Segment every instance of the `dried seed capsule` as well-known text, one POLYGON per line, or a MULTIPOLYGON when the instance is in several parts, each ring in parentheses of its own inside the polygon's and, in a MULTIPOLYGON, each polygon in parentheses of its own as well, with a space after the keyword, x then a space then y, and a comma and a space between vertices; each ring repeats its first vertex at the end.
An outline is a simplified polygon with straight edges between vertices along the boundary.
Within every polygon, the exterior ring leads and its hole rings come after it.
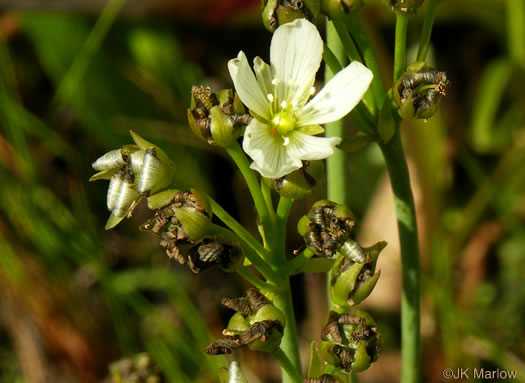
POLYGON ((449 82, 445 72, 440 72, 432 68, 426 62, 415 62, 407 67, 407 69, 393 87, 393 96, 395 103, 399 106, 398 113, 402 118, 409 119, 426 119, 432 116, 438 109, 440 97, 445 94, 449 82))
POLYGON ((300 219, 298 223, 298 231, 305 241, 306 246, 313 252, 318 255, 323 255, 330 258, 335 254, 349 236, 351 231, 355 224, 352 218, 352 213, 344 206, 330 201, 322 200, 315 203, 307 214, 300 219))
POLYGON ((218 355, 231 354, 233 350, 239 348, 240 346, 239 342, 235 340, 231 339, 218 339, 218 340, 209 345, 204 351, 209 355, 218 355))
POLYGON ((243 316, 247 316, 253 313, 253 311, 251 306, 247 298, 242 297, 240 298, 227 298, 225 297, 221 299, 221 304, 243 315, 243 316))

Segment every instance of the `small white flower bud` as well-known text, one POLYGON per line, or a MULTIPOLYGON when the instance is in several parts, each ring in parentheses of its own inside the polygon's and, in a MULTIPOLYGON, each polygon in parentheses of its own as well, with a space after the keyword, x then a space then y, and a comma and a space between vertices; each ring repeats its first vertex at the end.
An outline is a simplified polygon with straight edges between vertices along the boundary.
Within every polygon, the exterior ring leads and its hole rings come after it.
POLYGON ((120 149, 116 149, 106 153, 95 161, 92 165, 93 169, 98 171, 102 171, 120 167, 126 164, 126 162, 122 154, 120 149))

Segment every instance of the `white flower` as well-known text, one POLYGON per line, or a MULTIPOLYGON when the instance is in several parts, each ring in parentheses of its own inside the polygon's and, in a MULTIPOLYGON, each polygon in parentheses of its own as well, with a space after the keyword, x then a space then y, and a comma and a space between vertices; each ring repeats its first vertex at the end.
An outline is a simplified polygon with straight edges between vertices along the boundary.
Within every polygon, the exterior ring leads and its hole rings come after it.
POLYGON ((353 62, 334 76, 315 97, 308 101, 315 91, 313 87, 316 73, 321 63, 323 47, 323 42, 315 26, 304 18, 280 26, 274 33, 271 44, 270 58, 271 66, 257 56, 254 61, 255 76, 244 53, 240 52, 238 57, 229 61, 228 66, 235 88, 241 100, 251 111, 255 117, 246 129, 243 142, 243 149, 253 160, 251 167, 267 178, 278 178, 302 167, 302 160, 317 160, 326 158, 332 154, 335 146, 342 140, 338 137, 325 138, 312 135, 325 132, 319 125, 335 121, 345 116, 360 100, 366 91, 373 77, 372 72, 358 62, 353 62))

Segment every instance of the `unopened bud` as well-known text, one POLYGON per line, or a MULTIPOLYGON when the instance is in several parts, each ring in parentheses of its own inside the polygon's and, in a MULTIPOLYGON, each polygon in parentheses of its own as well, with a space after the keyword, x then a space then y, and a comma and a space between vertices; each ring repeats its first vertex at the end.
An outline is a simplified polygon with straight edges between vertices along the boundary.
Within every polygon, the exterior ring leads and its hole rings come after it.
POLYGON ((299 18, 305 18, 309 20, 315 19, 319 13, 321 5, 320 4, 320 0, 264 0, 262 13, 263 23, 268 30, 272 32, 279 26, 299 18))
POLYGON ((232 144, 241 134, 244 126, 248 125, 251 120, 251 116, 247 114, 238 96, 230 89, 223 90, 213 93, 210 88, 193 86, 192 91, 192 97, 191 106, 187 113, 188 121, 191 129, 198 137, 206 141, 210 144, 226 147, 232 144))
POLYGON ((272 180, 272 187, 284 197, 295 200, 304 198, 311 193, 312 189, 322 177, 323 169, 322 161, 303 161, 303 167, 287 175, 277 179, 272 180))
POLYGON ((398 113, 403 119, 426 119, 432 116, 436 112, 439 105, 440 97, 445 94, 449 83, 445 72, 440 72, 431 68, 426 62, 415 62, 407 67, 406 71, 394 85, 393 90, 393 96, 395 103, 399 106, 398 113))

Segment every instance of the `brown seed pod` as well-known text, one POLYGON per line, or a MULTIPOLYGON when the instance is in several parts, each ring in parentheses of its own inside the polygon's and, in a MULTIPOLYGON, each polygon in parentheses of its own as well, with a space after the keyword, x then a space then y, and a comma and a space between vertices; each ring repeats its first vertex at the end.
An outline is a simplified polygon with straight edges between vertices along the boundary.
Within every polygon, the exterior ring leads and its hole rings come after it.
POLYGON ((247 316, 254 313, 248 299, 243 297, 239 298, 227 298, 225 297, 221 299, 221 304, 222 304, 227 307, 240 313, 244 316, 247 316))
POLYGON ((283 328, 279 321, 271 320, 263 320, 250 325, 248 329, 239 335, 239 341, 241 345, 247 345, 257 340, 264 342, 269 338, 272 333, 273 329, 277 329, 282 332, 283 328))
POLYGON ((249 289, 248 289, 246 294, 248 299, 254 310, 256 312, 265 305, 268 304, 268 300, 258 291, 255 289, 251 288, 249 289))
POLYGON ((219 339, 211 344, 207 348, 206 346, 205 352, 209 355, 216 355, 231 354, 233 350, 238 348, 241 346, 237 340, 230 338, 222 338, 224 339, 219 339))

